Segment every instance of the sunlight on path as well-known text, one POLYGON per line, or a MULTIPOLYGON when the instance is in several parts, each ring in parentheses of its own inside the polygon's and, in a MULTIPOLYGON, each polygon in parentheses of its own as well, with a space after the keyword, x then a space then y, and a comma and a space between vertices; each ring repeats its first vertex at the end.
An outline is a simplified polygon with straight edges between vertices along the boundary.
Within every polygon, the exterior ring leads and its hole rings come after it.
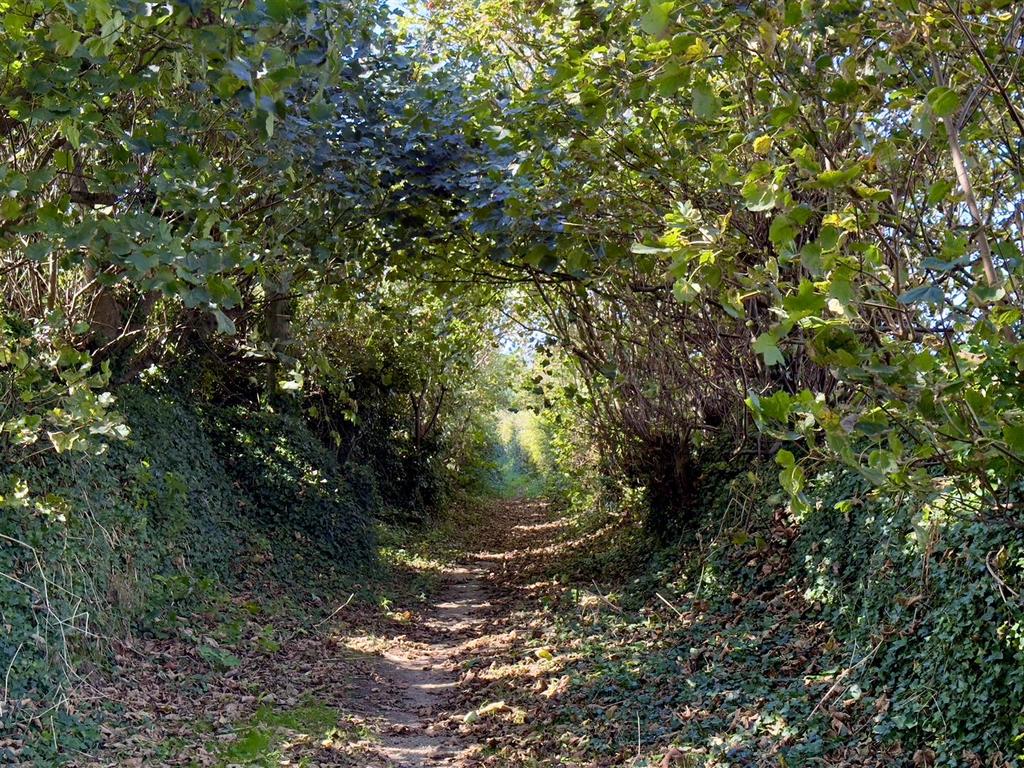
POLYGON ((230 599, 240 615, 262 628, 273 626, 278 647, 228 641, 228 616, 208 615, 208 621, 164 638, 138 638, 119 661, 117 674, 96 691, 107 700, 123 702, 131 714, 122 727, 106 729, 104 748, 77 768, 147 768, 151 766, 221 768, 238 765, 264 765, 360 768, 475 768, 494 765, 498 729, 516 713, 493 698, 501 678, 523 672, 507 659, 527 653, 526 665, 540 663, 530 650, 540 642, 512 614, 523 607, 540 615, 531 571, 585 539, 564 540, 565 520, 552 519, 552 510, 543 502, 496 502, 460 525, 457 542, 449 542, 458 562, 445 568, 431 600, 418 607, 411 593, 400 598, 409 609, 390 612, 340 601, 343 608, 311 628, 309 614, 325 608, 322 604, 298 607, 293 614, 269 608, 272 596, 255 587, 230 599), (199 641, 214 649, 222 646, 240 655, 218 671, 195 650, 199 641), (254 618, 247 609, 260 607, 254 618))
POLYGON ((454 581, 446 587, 428 614, 419 618, 418 628, 426 632, 427 641, 415 642, 404 636, 391 639, 382 652, 375 671, 391 701, 383 711, 373 713, 383 719, 383 745, 379 750, 387 765, 416 767, 459 765, 467 750, 443 725, 448 694, 457 686, 458 667, 466 641, 478 638, 483 631, 484 619, 481 613, 491 606, 484 593, 488 564, 479 562, 473 566, 452 570, 454 581))
POLYGON ((508 639, 496 631, 494 621, 504 609, 503 604, 517 589, 503 577, 508 564, 539 554, 547 554, 545 547, 528 545, 555 538, 566 521, 548 519, 546 504, 515 503, 496 508, 494 518, 487 520, 484 529, 473 532, 487 551, 468 554, 466 563, 448 571, 449 580, 428 610, 413 618, 408 633, 385 638, 367 639, 349 638, 349 646, 366 653, 368 641, 375 656, 371 678, 374 688, 357 694, 353 706, 379 723, 381 744, 374 750, 381 762, 368 764, 373 768, 440 766, 468 768, 477 764, 482 747, 464 723, 465 712, 453 711, 454 701, 461 698, 459 688, 470 662, 488 654, 492 647, 507 645, 508 639))

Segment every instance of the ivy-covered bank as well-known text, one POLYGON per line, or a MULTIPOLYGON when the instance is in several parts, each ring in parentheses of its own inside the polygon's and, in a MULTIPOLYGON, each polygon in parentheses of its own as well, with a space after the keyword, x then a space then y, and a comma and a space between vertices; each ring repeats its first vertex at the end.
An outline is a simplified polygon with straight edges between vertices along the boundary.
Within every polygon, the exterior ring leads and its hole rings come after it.
POLYGON ((951 510, 928 509, 908 498, 898 501, 872 496, 864 482, 840 467, 822 468, 808 483, 809 510, 794 516, 779 493, 775 467, 734 457, 702 467, 697 524, 673 543, 657 546, 626 503, 615 513, 560 507, 531 515, 518 510, 508 523, 510 544, 520 551, 507 559, 500 581, 518 585, 519 597, 494 616, 494 637, 534 638, 535 653, 526 653, 521 642, 496 642, 464 665, 459 705, 473 713, 472 737, 487 746, 485 766, 682 766, 686 768, 731 768, 751 766, 891 768, 1017 766, 1022 758, 1024 679, 1022 534, 1018 529, 982 525, 951 510), (508 716, 486 715, 488 702, 500 702, 508 716))
POLYGON ((372 475, 361 468, 342 464, 298 416, 241 406, 197 405, 173 390, 131 386, 117 391, 117 408, 132 432, 100 455, 41 453, 4 467, 0 482, 5 500, 0 525, 0 607, 4 631, 0 635, 0 658, 7 660, 2 732, 15 735, 24 730, 36 733, 29 741, 44 750, 74 727, 66 708, 70 687, 82 684, 81 666, 102 665, 113 640, 162 632, 178 611, 191 611, 203 596, 251 575, 308 593, 348 580, 373 562, 373 522, 382 510, 372 475), (24 483, 46 494, 23 495, 24 483))
POLYGON ((795 516, 781 505, 770 473, 744 475, 727 484, 710 484, 705 528, 715 525, 725 534, 717 536, 709 561, 709 574, 732 574, 717 594, 727 600, 734 591, 773 598, 789 589, 797 590, 806 615, 826 623, 832 668, 818 669, 832 681, 811 703, 824 713, 847 707, 863 718, 872 737, 883 743, 899 743, 916 764, 981 765, 981 759, 1012 762, 1024 753, 1024 607, 1019 596, 1024 583, 1024 532, 1015 527, 981 522, 963 509, 924 504, 912 497, 877 497, 864 480, 837 466, 818 471, 808 484, 809 508, 795 516))

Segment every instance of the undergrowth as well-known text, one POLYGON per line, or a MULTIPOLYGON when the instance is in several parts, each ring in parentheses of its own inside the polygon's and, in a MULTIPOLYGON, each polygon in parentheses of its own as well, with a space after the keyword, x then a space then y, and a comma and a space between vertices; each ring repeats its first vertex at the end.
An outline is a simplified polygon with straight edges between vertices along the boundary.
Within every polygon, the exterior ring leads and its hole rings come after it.
POLYGON ((588 755, 616 754, 637 737, 637 716, 642 723, 641 741, 651 749, 673 746, 705 765, 745 765, 766 754, 777 754, 789 766, 829 763, 852 765, 1014 765, 1022 756, 1024 677, 1022 532, 910 500, 873 496, 862 481, 843 469, 827 468, 809 481, 810 512, 794 518, 774 481, 775 467, 755 463, 739 473, 730 462, 704 467, 699 524, 668 546, 658 546, 630 516, 570 516, 569 540, 593 537, 591 544, 553 566, 552 577, 572 587, 559 599, 553 632, 577 660, 566 667, 578 692, 553 714, 557 726, 579 734, 574 748, 588 755))
POLYGON ((85 751, 97 736, 95 728, 71 711, 71 693, 85 669, 108 664, 111 643, 134 636, 157 636, 176 631, 182 616, 201 609, 217 610, 231 585, 244 581, 273 585, 269 593, 306 597, 338 592, 357 581, 358 572, 374 568, 373 518, 381 512, 364 474, 355 485, 348 481, 351 473, 296 417, 241 407, 195 405, 182 393, 133 386, 119 390, 117 407, 132 430, 130 438, 97 457, 54 453, 34 455, 0 470, 4 512, 0 525, 0 622, 0 657, 5 675, 0 729, 12 738, 0 745, 0 756, 45 765, 74 750, 85 751), (24 495, 21 481, 34 491, 24 495))

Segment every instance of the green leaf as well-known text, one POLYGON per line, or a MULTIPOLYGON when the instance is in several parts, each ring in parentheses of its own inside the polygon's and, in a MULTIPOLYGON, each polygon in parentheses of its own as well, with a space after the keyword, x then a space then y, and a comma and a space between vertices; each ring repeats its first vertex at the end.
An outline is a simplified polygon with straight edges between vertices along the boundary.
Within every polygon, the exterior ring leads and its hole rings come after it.
POLYGON ((763 212, 774 209, 777 204, 776 191, 773 185, 766 182, 753 180, 745 183, 741 190, 747 209, 753 212, 763 212))
POLYGON ((797 293, 788 295, 783 301, 783 306, 787 312, 794 314, 803 314, 819 312, 825 308, 826 298, 816 291, 813 283, 808 280, 802 280, 797 293))
POLYGON ((1024 455, 1024 425, 1016 424, 1005 424, 1002 429, 1003 439, 1006 444, 1014 451, 1024 455))
POLYGON ((786 491, 795 497, 803 489, 805 482, 805 475, 803 469, 794 463, 784 468, 779 474, 780 483, 786 491))
POLYGON ((52 431, 47 433, 47 435, 54 449, 58 453, 62 453, 70 451, 74 449, 76 445, 81 439, 81 435, 73 432, 52 431))
POLYGON ((70 56, 75 52, 78 47, 80 39, 79 33, 70 26, 58 22, 53 24, 49 28, 48 39, 54 41, 57 51, 66 56, 70 56))
POLYGON ((752 343, 752 349, 757 353, 761 355, 766 365, 770 366, 785 363, 785 358, 781 351, 777 345, 777 340, 771 335, 767 333, 763 333, 752 343))
POLYGON ((699 297, 701 290, 701 285, 684 278, 681 278, 674 283, 673 289, 673 293, 677 301, 681 303, 688 304, 693 302, 699 297))
POLYGON ((26 257, 32 261, 39 262, 43 261, 51 252, 52 248, 50 243, 45 240, 39 240, 29 245, 25 250, 26 257))
POLYGON ((699 83, 694 85, 691 91, 693 108, 694 114, 701 119, 712 119, 717 115, 719 108, 719 101, 717 96, 708 84, 704 83, 699 83))
POLYGON ((199 654, 203 659, 216 668, 223 670, 227 670, 241 665, 241 659, 231 653, 219 648, 208 645, 201 645, 198 649, 199 654))
POLYGON ((229 73, 242 82, 252 85, 252 79, 250 67, 247 62, 238 59, 234 59, 229 61, 225 64, 225 68, 229 73))
POLYGON ((815 157, 815 152, 811 147, 804 145, 793 150, 790 154, 799 169, 809 174, 816 175, 821 172, 821 167, 815 157))
POLYGON ((16 198, 6 197, 0 204, 0 220, 11 220, 17 218, 21 211, 21 205, 16 198))
POLYGON ((862 185, 855 185, 854 190, 861 198, 871 200, 877 202, 888 202, 892 197, 892 191, 888 189, 882 188, 870 187, 862 185))
POLYGON ((275 21, 279 23, 285 23, 290 19, 300 15, 305 11, 305 4, 299 0, 266 0, 267 14, 275 21))
POLYGON ((220 309, 214 309, 213 313, 215 317, 218 331, 227 335, 234 335, 236 331, 235 322, 230 318, 220 309))
POLYGON ((785 392, 781 390, 770 396, 761 398, 760 402, 761 410, 764 416, 777 422, 784 423, 788 421, 792 398, 785 392))
POLYGON ((315 101, 308 106, 310 120, 317 121, 325 121, 333 117, 335 110, 332 104, 321 101, 315 101))
POLYGON ((965 262, 959 259, 948 261, 934 257, 926 257, 920 261, 920 266, 924 269, 928 269, 946 272, 954 269, 958 266, 962 266, 965 262))
POLYGON ((778 465, 784 468, 788 468, 795 465, 795 456, 791 451, 784 449, 780 449, 775 456, 775 460, 778 465))
POLYGON ((135 250, 127 257, 127 261, 133 265, 139 273, 144 273, 153 268, 159 264, 159 259, 156 255, 148 254, 140 250, 135 250))
POLYGON ((823 188, 835 188, 847 185, 859 176, 862 171, 862 167, 859 163, 845 169, 823 171, 818 174, 815 186, 823 188))
POLYGON ((87 5, 90 15, 101 24, 106 22, 111 17, 111 4, 110 0, 88 0, 87 5))
POLYGON ((1003 306, 993 308, 990 315, 992 322, 999 327, 1006 327, 1018 322, 1022 316, 1021 310, 1016 308, 1003 306))
POLYGON ((931 284, 925 284, 906 291, 898 297, 899 303, 907 305, 925 303, 935 305, 943 303, 945 295, 941 287, 931 284))
POLYGON ((1006 293, 1004 288, 1000 286, 990 286, 986 283, 979 282, 970 289, 969 295, 978 305, 983 305, 995 303, 1000 301, 1005 297, 1006 293))
POLYGON ((801 0, 787 0, 784 9, 784 15, 783 19, 786 26, 794 26, 800 23, 803 18, 803 12, 801 0))
POLYGON ((947 117, 955 113, 959 105, 959 98, 955 92, 948 87, 938 86, 930 90, 927 95, 926 99, 929 106, 934 113, 940 117, 947 117))
POLYGON ((791 218, 786 214, 780 214, 773 219, 769 231, 769 237, 774 246, 778 249, 782 248, 793 243, 796 234, 798 230, 791 218))
POLYGON ((643 31, 652 36, 657 36, 663 33, 668 25, 669 16, 674 7, 674 2, 652 2, 648 11, 640 20, 640 26, 643 31))
POLYGON ((707 44, 704 39, 697 37, 693 43, 687 46, 684 52, 684 58, 688 61, 696 61, 705 58, 711 53, 711 49, 707 44))
POLYGON ((873 436, 885 433, 889 429, 890 425, 884 414, 876 410, 866 414, 855 422, 855 429, 860 433, 873 436))
POLYGON ((670 249, 657 246, 652 246, 641 243, 635 243, 631 245, 630 250, 632 253, 644 255, 668 253, 670 249))
POLYGON ((954 186, 952 182, 946 181, 939 181, 930 185, 926 196, 926 203, 930 206, 934 206, 945 200, 952 190, 954 186))

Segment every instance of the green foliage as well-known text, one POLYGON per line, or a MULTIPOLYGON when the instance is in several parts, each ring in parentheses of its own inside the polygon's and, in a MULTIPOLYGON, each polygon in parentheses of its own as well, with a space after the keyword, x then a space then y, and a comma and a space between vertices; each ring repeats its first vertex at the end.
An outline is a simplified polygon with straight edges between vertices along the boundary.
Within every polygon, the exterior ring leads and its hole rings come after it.
MULTIPOLYGON (((0 375, 9 380, 0 401, 0 448, 48 443, 57 451, 95 449, 124 435, 104 391, 110 379, 133 382, 150 365, 217 358, 223 401, 302 393, 306 375, 337 396, 338 413, 348 412, 347 371, 324 368, 324 324, 344 324, 366 299, 371 279, 400 295, 394 267, 411 260, 432 235, 427 213, 439 218, 448 210, 443 175, 463 151, 454 136, 424 130, 435 103, 448 95, 434 91, 430 76, 412 67, 380 5, 331 2, 189 3, 154 10, 151 4, 92 2, 69 6, 47 0, 3 3, 0 65, 8 75, 0 87, 0 126, 10 139, 6 164, 0 167, 0 305, 0 375)), ((425 410, 458 373, 447 366, 464 351, 468 324, 435 300, 417 330, 427 346, 396 345, 420 354, 401 367, 416 378, 401 393, 416 386, 425 410)), ((434 490, 408 487, 438 473, 418 464, 395 495, 430 496, 434 490)), ((430 422, 429 410, 412 435, 418 453, 430 422)), ((379 330, 394 332, 405 325, 392 306, 389 321, 379 330)), ((362 347, 386 353, 388 344, 364 337, 362 347)))
MULTIPOLYGON (((89 355, 60 340, 48 322, 33 322, 0 313, 0 381, 3 387, 0 399, 0 450, 13 456, 23 455, 39 450, 41 445, 57 452, 100 453, 105 449, 105 440, 122 438, 128 431, 109 410, 113 398, 104 389, 109 382, 110 372, 106 364, 96 371, 89 355)), ((59 324, 60 317, 51 318, 59 324)))
POLYGON ((597 396, 589 407, 620 472, 652 488, 665 480, 644 459, 670 444, 677 455, 698 454, 701 441, 726 429, 742 441, 752 425, 741 404, 747 398, 757 426, 777 438, 806 441, 805 461, 837 458, 887 490, 942 495, 952 486, 965 497, 981 489, 979 510, 1012 500, 1024 461, 1015 447, 1019 413, 1021 240, 1021 180, 1014 147, 1024 134, 1019 108, 1023 83, 1017 71, 1020 11, 1004 0, 963 7, 839 1, 814 4, 757 2, 742 7, 694 2, 585 4, 564 9, 527 3, 453 4, 437 17, 433 32, 460 56, 471 52, 484 63, 470 75, 475 97, 465 130, 490 138, 490 149, 509 163, 498 184, 479 195, 473 230, 493 260, 532 277, 553 335, 570 350, 597 396), (778 391, 791 396, 789 407, 769 416, 757 404, 778 391))
POLYGON ((216 745, 216 753, 222 765, 266 766, 278 766, 282 757, 281 745, 290 740, 299 739, 311 739, 318 743, 347 739, 357 734, 348 734, 340 725, 341 713, 337 710, 314 700, 309 699, 293 707, 283 708, 265 704, 260 706, 246 722, 239 725, 236 737, 228 742, 216 745))
MULTIPOLYGON (((561 566, 584 601, 556 613, 560 635, 553 641, 579 660, 569 667, 577 708, 562 700, 556 714, 558 725, 578 735, 588 754, 612 754, 636 738, 636 715, 642 717, 644 745, 664 749, 667 739, 696 748, 715 767, 752 761, 771 743, 791 766, 863 755, 891 764, 909 764, 917 750, 932 750, 939 766, 961 766, 977 760, 1012 765, 1020 758, 1024 610, 1015 595, 1024 587, 1023 538, 1020 529, 979 524, 967 508, 933 506, 905 496, 897 500, 876 495, 864 478, 838 464, 810 475, 803 490, 809 506, 798 518, 790 513, 776 483, 774 462, 724 455, 704 466, 700 483, 701 525, 671 547, 658 549, 638 526, 617 525, 615 533, 596 539, 604 544, 561 566), (597 610, 589 586, 595 583, 619 610, 597 610), (757 714, 739 724, 735 712, 757 714), (590 702, 605 712, 595 719, 590 702)), ((607 516, 590 516, 590 524, 567 539, 590 537, 607 524, 607 516)))
POLYGON ((332 453, 315 438, 301 420, 293 416, 254 412, 240 407, 209 407, 204 413, 208 433, 221 462, 226 478, 248 501, 235 512, 272 531, 291 530, 310 551, 310 559, 317 560, 317 551, 350 567, 365 562, 372 556, 368 524, 379 510, 362 505, 367 499, 360 499, 349 487, 345 472, 332 453))
POLYGON ((892 703, 885 717, 875 727, 876 735, 930 744, 942 757, 940 765, 958 765, 964 749, 982 755, 1019 753, 1016 744, 1024 730, 1019 704, 1024 693, 1024 646, 1021 642, 1024 614, 1014 595, 1024 582, 1020 558, 1024 539, 1016 528, 977 523, 969 509, 950 503, 928 504, 908 497, 892 500, 872 498, 864 482, 846 473, 823 472, 809 483, 816 505, 800 524, 802 545, 796 550, 806 569, 807 597, 820 604, 839 637, 867 652, 878 643, 879 649, 871 661, 865 682, 877 694, 884 693, 892 703))
MULTIPOLYGON (((171 4, 0 0, 0 128, 7 140, 0 176, 0 394, 1 507, 0 596, 15 700, 60 702, 70 651, 121 621, 165 632, 179 604, 250 563, 281 577, 326 559, 346 568, 370 557, 369 518, 419 522, 437 511, 460 482, 496 473, 507 494, 556 490, 578 507, 601 511, 646 498, 648 528, 664 538, 683 536, 712 505, 705 497, 728 470, 715 464, 762 440, 777 442, 773 470, 805 535, 808 590, 850 637, 879 648, 870 669, 891 695, 894 731, 948 748, 993 750, 1018 727, 1020 630, 1012 599, 1022 554, 1014 536, 1024 475, 1021 166, 1020 9, 1007 0, 936 6, 902 1, 552 3, 454 0, 397 24, 380 4, 286 0, 171 4), (509 370, 493 347, 501 316, 526 329, 530 372, 509 370), (158 395, 137 386, 163 369, 190 371, 188 395, 158 395), (833 501, 822 486, 842 464, 869 484, 833 501), (527 392, 509 395, 509 373, 528 380, 527 392), (496 431, 489 416, 515 410, 496 431)), ((267 751, 260 730, 240 755, 267 751)))
POLYGON ((896 499, 876 496, 866 481, 845 468, 818 471, 805 482, 806 510, 791 522, 795 536, 779 537, 780 500, 766 467, 724 482, 722 475, 712 475, 705 484, 708 523, 732 532, 717 539, 707 564, 701 594, 728 596, 732 590, 763 592, 789 588, 798 590, 841 645, 844 666, 859 665, 852 680, 877 708, 872 731, 878 740, 930 746, 940 757, 938 765, 961 765, 965 754, 1010 756, 1024 728, 1019 705, 1024 687, 1024 646, 1020 642, 1024 611, 1013 595, 1024 585, 1024 570, 1019 555, 1024 542, 1019 529, 979 524, 966 506, 928 504, 907 495, 896 499))
POLYGON ((548 490, 553 469, 548 436, 545 432, 538 416, 531 411, 525 410, 516 412, 502 411, 497 414, 497 438, 495 446, 496 482, 498 494, 505 498, 533 498, 541 496, 548 490))
MULTIPOLYGON (((230 408, 194 409, 182 396, 135 386, 118 390, 118 407, 132 431, 130 439, 115 443, 103 456, 45 453, 5 468, 0 482, 24 482, 47 491, 30 503, 6 504, 0 531, 4 543, 0 550, 0 601, 7 630, 0 639, 0 652, 8 662, 11 700, 19 703, 3 717, 13 733, 32 729, 31 719, 66 698, 72 670, 86 653, 102 660, 105 648, 101 638, 130 630, 159 635, 174 631, 178 618, 217 593, 217 586, 247 574, 307 591, 326 578, 342 578, 372 562, 371 519, 376 509, 362 506, 333 455, 295 418, 230 408)), ((198 651, 214 668, 231 668, 239 660, 225 649, 205 644, 198 651)), ((74 737, 74 729, 57 724, 57 740, 74 737)), ((38 749, 47 750, 52 737, 29 739, 38 749)))

